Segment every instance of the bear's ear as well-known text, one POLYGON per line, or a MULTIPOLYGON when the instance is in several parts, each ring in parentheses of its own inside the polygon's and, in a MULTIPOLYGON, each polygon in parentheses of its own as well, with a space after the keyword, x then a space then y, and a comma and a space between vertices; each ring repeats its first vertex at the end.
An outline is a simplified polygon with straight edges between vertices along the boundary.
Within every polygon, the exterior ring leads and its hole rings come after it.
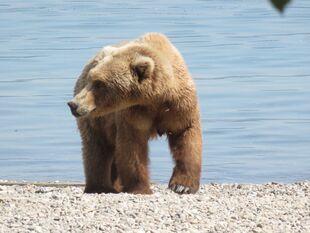
POLYGON ((140 83, 144 80, 151 77, 154 69, 154 62, 152 58, 144 56, 138 56, 133 62, 131 66, 131 68, 133 72, 134 75, 137 76, 139 83, 140 83))

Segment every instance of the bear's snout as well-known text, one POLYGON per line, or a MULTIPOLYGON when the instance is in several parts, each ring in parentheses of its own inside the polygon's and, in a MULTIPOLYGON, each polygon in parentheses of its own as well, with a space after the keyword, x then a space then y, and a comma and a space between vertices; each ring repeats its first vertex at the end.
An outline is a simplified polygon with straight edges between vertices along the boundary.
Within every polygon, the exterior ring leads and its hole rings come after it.
POLYGON ((70 108, 72 115, 76 116, 74 117, 78 117, 81 115, 77 112, 78 106, 78 105, 72 101, 71 101, 67 103, 70 108))

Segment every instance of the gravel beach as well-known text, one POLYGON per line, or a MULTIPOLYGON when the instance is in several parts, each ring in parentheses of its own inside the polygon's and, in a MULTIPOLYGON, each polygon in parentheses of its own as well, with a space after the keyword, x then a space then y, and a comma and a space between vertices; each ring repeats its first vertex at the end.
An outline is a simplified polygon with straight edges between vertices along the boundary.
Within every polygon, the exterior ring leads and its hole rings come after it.
POLYGON ((17 183, 5 181, 0 181, 0 232, 7 232, 150 232, 301 232, 310 233, 310 181, 299 182, 292 184, 285 184, 271 183, 259 185, 249 184, 212 184, 202 185, 200 191, 194 195, 178 195, 168 190, 165 185, 152 185, 153 195, 109 194, 83 194, 83 188, 82 184, 36 183, 17 183))

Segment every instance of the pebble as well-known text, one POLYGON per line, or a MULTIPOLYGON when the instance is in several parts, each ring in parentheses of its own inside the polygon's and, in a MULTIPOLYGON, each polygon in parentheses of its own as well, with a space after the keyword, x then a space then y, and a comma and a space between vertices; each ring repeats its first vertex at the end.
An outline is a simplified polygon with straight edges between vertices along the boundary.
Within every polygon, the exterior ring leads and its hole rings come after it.
POLYGON ((83 188, 69 185, 62 187, 46 187, 35 185, 14 185, 5 185, 5 181, 1 181, 0 190, 0 232, 117 232, 248 232, 310 232, 310 207, 309 203, 310 181, 299 182, 291 184, 284 184, 272 182, 265 184, 219 184, 215 183, 203 185, 196 195, 179 195, 172 192, 164 185, 152 185, 153 195, 111 194, 83 194, 83 188))

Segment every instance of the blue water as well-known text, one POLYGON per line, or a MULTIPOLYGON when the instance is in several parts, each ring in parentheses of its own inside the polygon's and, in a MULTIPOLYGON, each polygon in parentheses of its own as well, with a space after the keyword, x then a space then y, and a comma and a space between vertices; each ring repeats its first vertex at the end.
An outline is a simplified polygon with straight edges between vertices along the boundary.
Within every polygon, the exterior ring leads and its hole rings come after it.
MULTIPOLYGON (((251 182, 258 183, 272 181, 291 182, 310 178, 310 6, 308 0, 293 0, 284 15, 279 15, 267 1, 106 1, 38 1, 14 1, 0 2, 0 179, 29 180, 62 180, 83 181, 83 173, 80 140, 74 119, 65 103, 71 98, 74 84, 84 65, 102 46, 135 38, 148 31, 159 31, 168 35, 184 56, 197 85, 200 103, 204 142, 202 182, 251 182)), ((172 162, 166 141, 162 139, 150 143, 152 180, 156 182, 167 182, 172 172, 172 162)))

